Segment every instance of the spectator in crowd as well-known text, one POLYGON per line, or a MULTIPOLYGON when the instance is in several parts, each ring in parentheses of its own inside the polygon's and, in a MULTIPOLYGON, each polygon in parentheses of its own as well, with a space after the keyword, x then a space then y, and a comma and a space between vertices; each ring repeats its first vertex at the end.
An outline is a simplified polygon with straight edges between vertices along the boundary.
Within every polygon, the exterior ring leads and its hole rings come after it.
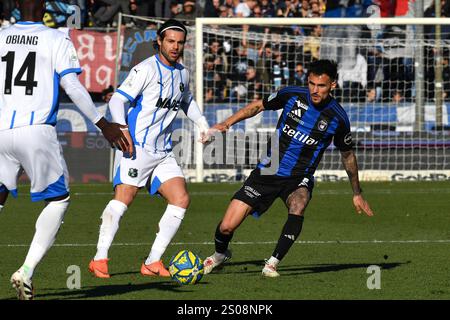
POLYGON ((311 1, 310 4, 310 12, 309 17, 319 17, 321 16, 319 2, 317 1, 311 1))
POLYGON ((297 13, 297 7, 294 1, 288 0, 283 1, 285 2, 282 1, 278 3, 277 12, 276 11, 277 17, 295 17, 299 15, 299 13, 297 13))
POLYGON ((214 59, 215 70, 220 73, 228 72, 228 58, 222 45, 221 41, 220 41, 216 39, 212 39, 209 43, 209 53, 213 55, 214 59))
POLYGON ((271 82, 273 86, 273 90, 279 90, 283 86, 287 86, 289 79, 289 69, 287 61, 284 59, 279 45, 275 45, 273 49, 273 58, 269 70, 271 70, 271 82))
POLYGON ((401 89, 395 89, 397 90, 393 90, 391 98, 391 103, 394 104, 400 104, 405 102, 405 98, 401 89))
POLYGON ((299 86, 302 87, 307 86, 307 69, 306 71, 302 63, 297 63, 295 67, 294 80, 292 84, 293 85, 299 86))
POLYGON ((229 7, 225 5, 221 5, 219 8, 219 17, 224 18, 232 17, 233 16, 233 12, 232 8, 229 7))
MULTIPOLYGON (((129 0, 99 0, 95 3, 100 5, 94 14, 95 22, 97 26, 105 26, 112 23, 115 17, 120 11, 125 14, 131 14, 129 6, 130 5, 129 0)), ((124 19, 125 23, 130 23, 129 17, 124 19)), ((92 2, 94 0, 89 0, 92 2)))
POLYGON ((275 17, 275 9, 271 1, 269 0, 261 0, 260 3, 261 12, 263 17, 275 17))
POLYGON ((366 95, 365 102, 367 104, 372 104, 380 101, 379 100, 377 97, 377 95, 376 88, 372 87, 368 87, 366 91, 366 95))
POLYGON ((246 71, 249 64, 250 63, 248 58, 247 57, 247 48, 241 44, 234 47, 234 53, 232 56, 231 67, 231 71, 229 75, 229 79, 232 81, 245 81, 246 79, 246 71))
POLYGON ((237 0, 223 0, 223 5, 224 5, 228 8, 232 10, 231 15, 232 16, 236 15, 235 14, 235 10, 236 6, 240 3, 240 0, 236 1, 237 0))
POLYGON ((307 0, 302 0, 299 15, 301 17, 305 17, 303 18, 309 17, 310 11, 309 1, 307 0))
POLYGON ((272 52, 272 48, 270 43, 263 43, 260 48, 258 52, 257 70, 261 71, 260 72, 260 77, 263 83, 268 84, 270 83, 271 79, 270 74, 270 70, 271 62, 273 57, 272 52))
POLYGON ((182 6, 176 0, 172 0, 170 4, 170 18, 175 19, 180 19, 178 18, 182 11, 182 6))
POLYGON ((322 31, 322 27, 319 25, 313 27, 313 29, 309 36, 306 37, 303 48, 303 54, 305 55, 305 59, 309 62, 317 60, 319 60, 320 39, 321 37, 322 31))
POLYGON ((205 91, 204 103, 206 104, 214 102, 215 98, 214 88, 210 86, 208 86, 205 91))
MULTIPOLYGON (((170 18, 171 16, 171 10, 170 8, 173 1, 169 0, 155 0, 154 3, 153 10, 154 8, 154 15, 155 17, 164 18, 170 18)), ((149 0, 145 0, 143 1, 147 1, 149 0)))
POLYGON ((356 57, 356 63, 352 66, 340 66, 338 73, 338 81, 339 87, 343 90, 342 94, 344 99, 350 102, 358 102, 363 100, 364 94, 364 89, 367 84, 367 68, 368 70, 367 62, 362 54, 358 53, 356 57))
POLYGON ((205 102, 208 103, 218 103, 223 102, 228 93, 227 91, 227 87, 222 77, 218 72, 214 72, 212 79, 212 80, 205 81, 205 102))
MULTIPOLYGON (((154 16, 154 4, 151 2, 144 0, 130 0, 130 8, 131 14, 141 16, 154 16)), ((144 28, 148 26, 148 22, 136 19, 134 22, 138 25, 139 28, 144 28)))
POLYGON ((246 101, 253 101, 261 99, 261 98, 263 91, 263 83, 262 83, 257 70, 255 66, 252 64, 250 64, 247 69, 246 74, 246 80, 247 92, 246 101))
POLYGON ((257 5, 257 1, 255 0, 244 0, 243 2, 239 3, 236 7, 235 12, 237 17, 248 17, 251 15, 253 8, 257 5))
POLYGON ((205 8, 203 13, 204 17, 219 17, 220 15, 221 0, 206 0, 205 4, 205 8))
POLYGON ((238 80, 232 81, 232 88, 230 94, 230 102, 237 102, 235 103, 245 102, 249 99, 254 96, 256 88, 256 84, 254 82, 256 79, 256 71, 254 63, 252 60, 247 60, 247 63, 245 67, 244 74, 239 76, 238 80))
POLYGON ((196 5, 194 1, 190 0, 185 0, 183 4, 181 13, 177 16, 177 19, 181 20, 183 22, 187 25, 193 25, 195 22, 196 14, 195 9, 196 5))
POLYGON ((214 62, 215 58, 214 55, 207 53, 204 58, 205 63, 204 64, 204 80, 209 81, 213 81, 215 71, 215 67, 214 62))

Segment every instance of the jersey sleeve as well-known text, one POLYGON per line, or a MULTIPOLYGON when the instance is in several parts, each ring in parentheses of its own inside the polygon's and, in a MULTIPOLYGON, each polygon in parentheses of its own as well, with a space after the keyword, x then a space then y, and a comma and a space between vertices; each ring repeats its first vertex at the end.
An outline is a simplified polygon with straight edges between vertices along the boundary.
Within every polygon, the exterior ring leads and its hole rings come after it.
POLYGON ((352 150, 354 145, 351 133, 349 119, 348 121, 348 118, 340 121, 340 122, 333 140, 334 144, 338 150, 343 152, 347 151, 352 150))
POLYGON ((279 90, 263 98, 263 106, 265 110, 278 110, 283 108, 284 106, 284 101, 282 95, 279 90))
POLYGON ((54 51, 55 57, 55 70, 61 78, 68 73, 75 73, 80 74, 82 71, 78 58, 76 50, 71 40, 68 36, 62 35, 59 40, 55 52, 54 51))
POLYGON ((135 100, 137 96, 139 96, 151 80, 152 71, 148 70, 150 66, 141 65, 137 65, 131 69, 127 77, 117 90, 117 92, 121 94, 127 98, 131 103, 135 100))
POLYGON ((184 90, 181 102, 181 107, 183 111, 187 114, 189 107, 193 99, 193 95, 190 89, 189 82, 189 74, 187 71, 184 76, 186 80, 186 85, 184 90))

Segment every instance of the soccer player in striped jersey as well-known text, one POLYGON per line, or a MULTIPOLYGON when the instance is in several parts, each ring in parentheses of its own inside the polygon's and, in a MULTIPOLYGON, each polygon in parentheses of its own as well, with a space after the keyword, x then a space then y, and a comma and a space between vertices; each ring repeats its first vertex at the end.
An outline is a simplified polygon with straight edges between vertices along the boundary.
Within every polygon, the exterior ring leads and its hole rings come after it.
POLYGON ((128 126, 128 133, 134 147, 134 153, 131 155, 116 151, 114 178, 113 184, 115 191, 114 199, 109 202, 103 212, 96 254, 89 264, 89 269, 96 277, 109 278, 108 265, 108 251, 119 226, 119 221, 133 201, 140 188, 145 187, 151 195, 158 193, 168 202, 167 207, 159 222, 159 229, 148 257, 141 266, 141 275, 170 277, 161 259, 168 245, 180 226, 190 202, 184 176, 173 154, 171 140, 172 124, 180 109, 198 126, 201 134, 206 134, 209 128, 207 121, 200 111, 189 89, 189 74, 186 68, 178 62, 183 52, 187 31, 184 25, 177 20, 171 19, 162 24, 157 33, 158 53, 140 63, 133 68, 124 82, 110 99, 109 107, 114 121, 128 126), (131 105, 126 116, 124 106, 128 101, 131 105))
POLYGON ((308 73, 308 88, 292 86, 284 88, 260 100, 251 103, 221 123, 215 125, 211 130, 227 131, 233 124, 256 115, 265 110, 282 110, 276 129, 278 143, 269 157, 262 160, 252 172, 240 190, 235 194, 215 232, 215 253, 204 260, 204 273, 209 273, 216 267, 231 257, 228 247, 234 232, 249 214, 259 216, 269 209, 276 198, 280 197, 288 208, 288 216, 272 256, 267 260, 262 272, 263 276, 278 277, 277 266, 301 233, 305 210, 311 198, 314 185, 314 173, 324 152, 332 141, 341 154, 344 167, 348 175, 353 192, 353 203, 358 214, 363 212, 369 216, 373 215, 371 208, 363 197, 358 176, 358 168, 350 130, 350 124, 345 111, 331 95, 331 91, 336 87, 337 67, 335 62, 328 60, 319 60, 311 64, 308 73))
POLYGON ((62 32, 48 28, 41 23, 44 12, 44 1, 18 1, 23 20, 10 27, 0 31, 0 212, 10 193, 17 197, 17 181, 22 167, 31 181, 31 201, 45 201, 46 205, 36 222, 36 230, 24 263, 11 277, 11 283, 16 290, 19 299, 28 300, 33 298, 32 278, 34 270, 53 244, 69 204, 69 177, 67 169, 57 137, 55 128, 58 110, 58 94, 60 84, 81 111, 100 128, 109 142, 127 152, 129 143, 120 129, 120 125, 107 122, 98 112, 88 93, 79 81, 77 75, 81 70, 75 49, 70 39, 62 32))

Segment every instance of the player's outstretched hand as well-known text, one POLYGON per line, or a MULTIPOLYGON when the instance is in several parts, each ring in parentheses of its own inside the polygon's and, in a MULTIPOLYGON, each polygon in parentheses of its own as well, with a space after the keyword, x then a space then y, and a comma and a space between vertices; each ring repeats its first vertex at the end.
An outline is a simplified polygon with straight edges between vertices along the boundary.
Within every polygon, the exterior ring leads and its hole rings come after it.
POLYGON ((356 210, 358 214, 361 214, 363 212, 368 216, 372 216, 374 215, 373 212, 368 203, 363 197, 360 193, 359 195, 354 195, 353 198, 353 203, 356 210))
POLYGON ((209 129, 205 131, 200 131, 200 137, 198 141, 202 143, 203 144, 205 144, 211 140, 211 136, 212 136, 210 133, 211 129, 209 129))
POLYGON ((214 128, 210 128, 206 131, 200 132, 200 137, 199 142, 203 143, 201 144, 206 144, 213 141, 213 138, 216 133, 220 132, 220 131, 214 128))
POLYGON ((229 126, 222 122, 222 123, 215 124, 210 130, 216 130, 211 132, 214 132, 218 131, 221 132, 226 132, 229 128, 229 126))

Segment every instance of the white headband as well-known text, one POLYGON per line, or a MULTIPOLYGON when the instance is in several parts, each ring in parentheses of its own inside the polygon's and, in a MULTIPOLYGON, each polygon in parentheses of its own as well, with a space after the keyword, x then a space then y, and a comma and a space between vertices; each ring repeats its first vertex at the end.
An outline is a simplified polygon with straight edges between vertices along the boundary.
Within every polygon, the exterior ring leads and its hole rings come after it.
POLYGON ((184 34, 185 32, 185 31, 182 27, 178 26, 169 26, 160 31, 160 34, 164 33, 166 30, 171 29, 178 29, 182 31, 184 34))

